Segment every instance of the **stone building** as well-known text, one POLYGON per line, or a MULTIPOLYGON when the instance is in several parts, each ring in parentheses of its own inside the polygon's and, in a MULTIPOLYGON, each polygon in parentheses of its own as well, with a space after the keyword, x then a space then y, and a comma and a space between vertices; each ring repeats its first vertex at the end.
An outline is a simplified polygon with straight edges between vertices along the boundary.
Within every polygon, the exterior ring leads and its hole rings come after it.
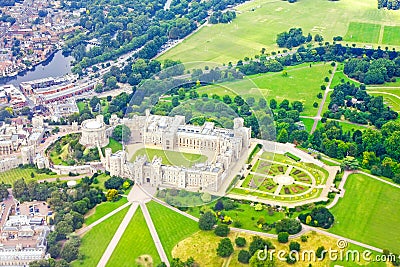
POLYGON ((147 110, 145 116, 135 116, 130 119, 125 119, 123 123, 130 128, 132 142, 139 143, 164 150, 182 150, 199 154, 214 154, 206 163, 199 163, 189 168, 167 165, 163 164, 162 159, 157 157, 149 159, 145 156, 139 156, 131 163, 127 162, 126 153, 122 151, 112 154, 110 149, 106 149, 105 155, 102 160, 104 167, 113 175, 132 178, 138 184, 147 184, 156 187, 177 187, 182 189, 218 191, 225 180, 229 175, 232 168, 250 146, 251 129, 244 126, 244 120, 240 118, 234 118, 234 129, 217 128, 212 122, 206 122, 203 126, 185 125, 185 116, 176 116, 172 117, 152 115, 147 110))
POLYGON ((107 146, 109 142, 109 140, 106 133, 106 125, 104 122, 104 118, 102 115, 98 115, 95 119, 89 119, 82 122, 81 127, 82 134, 81 138, 79 142, 83 145, 89 147, 94 147, 98 145, 101 147, 107 146))

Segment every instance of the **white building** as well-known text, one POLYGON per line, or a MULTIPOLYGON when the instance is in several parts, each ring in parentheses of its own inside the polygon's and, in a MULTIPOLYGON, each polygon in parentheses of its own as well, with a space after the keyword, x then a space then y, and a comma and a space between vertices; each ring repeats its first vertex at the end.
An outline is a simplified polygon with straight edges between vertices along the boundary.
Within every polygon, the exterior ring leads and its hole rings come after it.
POLYGON ((94 147, 98 145, 101 147, 104 147, 108 145, 109 141, 108 137, 106 133, 106 125, 104 122, 104 118, 102 115, 98 115, 95 119, 91 119, 83 121, 81 125, 82 136, 79 142, 83 145, 89 147, 94 147))

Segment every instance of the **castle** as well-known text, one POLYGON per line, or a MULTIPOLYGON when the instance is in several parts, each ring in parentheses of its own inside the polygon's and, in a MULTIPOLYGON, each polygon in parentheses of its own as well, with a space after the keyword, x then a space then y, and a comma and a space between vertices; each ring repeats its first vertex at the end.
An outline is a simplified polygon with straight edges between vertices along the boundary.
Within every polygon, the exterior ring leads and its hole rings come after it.
POLYGON ((213 122, 207 122, 202 126, 186 125, 184 116, 177 115, 173 117, 153 115, 147 110, 145 116, 134 116, 129 119, 124 119, 122 123, 131 129, 131 142, 140 143, 148 147, 176 151, 183 150, 198 154, 214 154, 206 163, 197 163, 190 167, 174 166, 163 164, 162 159, 158 157, 149 160, 146 156, 139 156, 131 163, 127 161, 127 155, 125 151, 119 151, 113 154, 110 149, 106 149, 102 161, 105 168, 112 175, 127 177, 132 179, 138 184, 142 185, 146 184, 156 187, 172 187, 184 189, 217 191, 221 189, 222 183, 227 179, 233 166, 242 156, 244 151, 250 147, 251 129, 244 126, 244 120, 240 118, 234 118, 234 129, 217 128, 213 122))

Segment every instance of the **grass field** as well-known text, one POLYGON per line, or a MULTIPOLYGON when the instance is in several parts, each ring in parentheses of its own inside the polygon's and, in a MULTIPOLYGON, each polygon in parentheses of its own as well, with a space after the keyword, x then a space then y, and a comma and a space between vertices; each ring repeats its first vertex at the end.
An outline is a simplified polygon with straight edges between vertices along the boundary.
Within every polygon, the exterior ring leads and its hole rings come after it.
MULTIPOLYGON (((230 238, 233 244, 235 238, 239 236, 246 238, 246 247, 240 248, 234 245, 234 253, 228 258, 222 258, 217 256, 215 251, 221 238, 210 232, 200 231, 179 243, 179 245, 174 248, 173 253, 174 257, 178 257, 184 260, 191 256, 202 266, 250 266, 247 264, 242 264, 238 262, 238 254, 241 249, 249 250, 249 244, 252 240, 253 235, 242 233, 230 233, 228 237, 230 238)), ((317 260, 309 262, 306 255, 302 261, 302 251, 315 251, 318 247, 322 246, 326 249, 336 250, 340 251, 337 246, 337 241, 336 239, 319 234, 309 232, 305 234, 308 238, 307 242, 301 242, 299 238, 293 240, 299 243, 301 247, 300 254, 300 260, 293 266, 308 266, 312 265, 314 267, 339 266, 337 264, 348 267, 363 266, 377 266, 382 267, 386 266, 385 263, 372 263, 368 264, 366 261, 361 259, 360 262, 344 261, 330 261, 327 256, 324 260, 317 260)), ((279 243, 274 239, 270 239, 276 252, 282 250, 287 253, 289 252, 288 245, 279 243)), ((356 250, 360 251, 360 254, 365 250, 359 246, 349 245, 342 254, 346 255, 347 249, 356 250)), ((284 261, 276 260, 274 266, 281 267, 290 266, 284 261)), ((377 253, 373 253, 370 258, 373 258, 377 253)), ((275 259, 277 254, 275 253, 275 259)))
POLYGON ((310 69, 309 64, 303 64, 299 66, 288 68, 287 72, 288 76, 284 77, 281 73, 273 73, 261 74, 249 76, 243 80, 223 83, 219 85, 212 85, 203 87, 198 89, 199 94, 206 93, 210 95, 215 94, 222 96, 226 94, 233 96, 240 95, 245 98, 251 96, 258 99, 262 96, 268 100, 275 99, 279 104, 282 100, 287 99, 291 102, 296 100, 304 103, 304 110, 301 115, 313 116, 317 114, 317 109, 312 106, 314 102, 320 103, 321 100, 317 98, 317 94, 321 92, 320 85, 325 84, 324 78, 329 76, 329 71, 333 67, 329 64, 314 64, 310 69))
POLYGON ((162 164, 168 165, 181 166, 189 167, 197 163, 205 162, 208 158, 204 155, 196 154, 180 152, 165 150, 165 151, 157 149, 143 148, 136 151, 131 160, 131 162, 135 160, 137 156, 142 155, 146 155, 151 162, 154 156, 161 157, 162 159, 162 164))
POLYGON ((398 212, 393 207, 393 203, 398 203, 400 200, 400 189, 394 187, 361 174, 353 174, 348 177, 345 187, 346 191, 345 195, 332 210, 335 217, 335 223, 333 227, 330 231, 337 234, 380 248, 386 248, 393 252, 400 253, 400 245, 394 237, 400 235, 400 225, 397 223, 400 218, 398 212))
POLYGON ((106 147, 107 148, 111 148, 112 149, 112 153, 114 153, 120 150, 122 150, 122 144, 117 141, 113 138, 109 138, 109 144, 105 147, 102 148, 103 156, 105 152, 106 147))
MULTIPOLYGON (((160 60, 169 59, 180 60, 185 63, 198 61, 197 65, 206 65, 210 63, 199 63, 202 62, 215 62, 222 63, 235 62, 247 56, 252 57, 260 52, 261 48, 266 48, 267 52, 282 50, 278 48, 275 42, 277 34, 288 30, 292 27, 301 27, 305 33, 322 34, 325 40, 331 42, 334 36, 345 36, 348 31, 350 22, 358 22, 374 24, 383 24, 392 25, 400 21, 400 12, 390 11, 382 9, 378 10, 376 0, 318 1, 318 5, 314 0, 304 0, 291 4, 286 1, 262 0, 256 0, 244 4, 237 8, 237 18, 230 24, 207 25, 175 47, 161 56, 160 60)), ((355 37, 364 44, 372 40, 378 42, 375 32, 372 37, 366 36, 367 40, 362 40, 365 31, 354 33, 352 44, 355 37)))
POLYGON ((161 261, 158 254, 150 233, 146 223, 142 212, 140 208, 138 208, 126 229, 121 239, 116 247, 107 264, 108 267, 117 266, 121 267, 125 266, 128 267, 137 266, 136 261, 137 258, 144 255, 151 255, 154 264, 150 266, 157 266, 161 261))
POLYGON ((398 26, 386 26, 384 27, 383 44, 394 45, 399 45, 400 43, 400 27, 398 26))
POLYGON ((0 182, 3 182, 7 184, 13 184, 14 181, 18 179, 23 178, 27 181, 32 179, 37 180, 39 180, 49 178, 55 178, 63 176, 64 175, 54 175, 42 174, 38 174, 35 169, 31 168, 21 169, 23 168, 16 168, 4 172, 0 172, 0 182), (30 173, 34 173, 34 177, 32 178, 30 173))
POLYGON ((126 197, 121 197, 118 201, 114 202, 104 202, 98 205, 93 209, 93 213, 85 219, 85 225, 89 225, 106 215, 124 204, 128 202, 127 201, 126 197))
MULTIPOLYGON (((233 221, 238 221, 242 224, 241 228, 251 230, 258 231, 262 231, 257 226, 257 222, 260 217, 264 217, 266 223, 271 224, 280 220, 284 218, 285 214, 282 212, 274 212, 273 215, 269 215, 267 210, 265 209, 261 211, 255 211, 254 207, 253 207, 248 204, 242 204, 238 203, 239 206, 235 209, 227 211, 223 211, 226 215, 231 217, 233 221)), ((194 207, 189 213, 196 217, 200 217, 200 207, 194 207)), ((210 208, 214 207, 215 203, 212 203, 208 205, 210 208)))
POLYGON ((94 227, 88 232, 83 236, 82 241, 80 248, 80 253, 84 255, 84 260, 78 260, 73 262, 72 266, 75 267, 80 266, 91 267, 95 267, 106 249, 114 234, 118 227, 122 221, 129 208, 127 207, 98 225, 94 227))
POLYGON ((372 95, 373 96, 382 96, 384 100, 384 103, 390 107, 395 111, 400 112, 400 88, 399 90, 389 89, 385 89, 381 88, 373 91, 372 90, 368 90, 368 93, 372 95))
POLYGON ((310 118, 301 118, 300 120, 304 123, 306 130, 306 131, 310 132, 314 123, 314 120, 310 118))
POLYGON ((344 35, 344 40, 349 42, 366 43, 378 43, 380 30, 381 29, 381 25, 377 24, 363 23, 354 22, 350 22, 348 30, 345 36, 344 35))
POLYGON ((172 250, 175 245, 180 241, 188 237, 199 230, 198 223, 171 210, 153 201, 146 204, 156 229, 166 253, 169 260, 173 259, 172 258, 172 250))

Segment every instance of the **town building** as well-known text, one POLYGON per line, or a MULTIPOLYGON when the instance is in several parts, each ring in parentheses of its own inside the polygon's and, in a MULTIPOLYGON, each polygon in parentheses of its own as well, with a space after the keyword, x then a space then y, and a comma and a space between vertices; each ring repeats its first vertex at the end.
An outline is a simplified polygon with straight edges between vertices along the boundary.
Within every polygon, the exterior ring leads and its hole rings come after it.
POLYGON ((109 141, 108 137, 106 133, 106 124, 104 123, 104 119, 103 115, 98 115, 95 119, 91 119, 83 121, 81 125, 81 129, 82 135, 79 142, 83 145, 89 147, 93 147, 97 146, 104 147, 108 145, 109 141))

